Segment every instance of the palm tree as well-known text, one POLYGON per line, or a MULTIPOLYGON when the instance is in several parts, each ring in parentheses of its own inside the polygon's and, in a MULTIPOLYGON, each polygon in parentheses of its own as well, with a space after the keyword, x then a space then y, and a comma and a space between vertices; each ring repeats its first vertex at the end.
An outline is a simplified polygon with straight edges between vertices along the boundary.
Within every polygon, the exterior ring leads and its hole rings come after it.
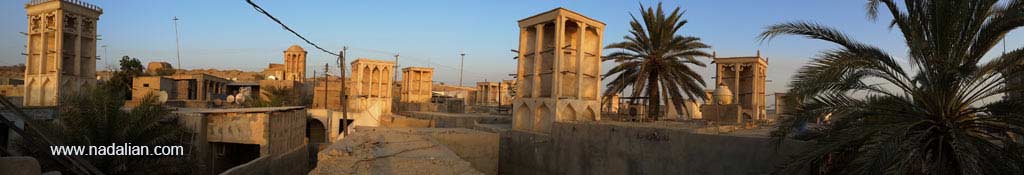
POLYGON ((796 35, 838 44, 838 48, 825 51, 799 70, 790 86, 790 97, 786 101, 793 109, 784 114, 773 135, 778 143, 791 135, 811 140, 809 148, 793 158, 777 173, 790 174, 1024 174, 1024 154, 1020 137, 1024 134, 1024 99, 1006 98, 993 102, 984 102, 1005 93, 1020 93, 1024 85, 1017 83, 1005 83, 1005 78, 1024 75, 1015 67, 1024 61, 1024 50, 1019 48, 983 63, 981 59, 1009 32, 1024 25, 1024 1, 1016 0, 1000 3, 995 0, 957 0, 935 1, 907 0, 901 5, 890 0, 868 0, 867 8, 869 19, 876 19, 880 6, 893 16, 891 27, 902 33, 909 51, 906 58, 909 69, 905 69, 896 58, 878 48, 855 41, 836 29, 810 22, 790 22, 770 26, 760 36, 763 41, 782 35, 796 35), (807 131, 805 126, 814 121, 825 120, 824 116, 831 116, 830 122, 807 131))
MULTIPOLYGON (((134 146, 183 146, 183 150, 188 150, 189 134, 186 128, 180 125, 169 109, 163 107, 158 104, 155 96, 149 95, 136 107, 126 111, 122 107, 125 101, 115 94, 122 93, 115 89, 110 89, 87 87, 82 90, 62 97, 59 120, 49 121, 30 121, 30 124, 43 128, 47 136, 53 136, 57 144, 63 145, 86 146, 108 146, 112 144, 120 145, 128 143, 134 146)), ((186 151, 184 156, 83 156, 86 160, 101 171, 107 174, 185 174, 195 167, 195 160, 186 151)), ((37 147, 20 143, 20 148, 29 155, 39 158, 50 157, 46 155, 51 153, 49 147, 37 147)), ((58 167, 54 161, 44 159, 40 161, 44 168, 51 167, 58 167)), ((102 88, 110 85, 101 85, 102 88)))
POLYGON ((612 95, 621 93, 625 88, 631 87, 632 97, 647 96, 647 120, 656 119, 660 108, 662 97, 667 102, 674 104, 676 111, 682 111, 684 95, 690 99, 704 99, 703 88, 705 83, 700 75, 689 66, 693 65, 704 67, 706 64, 696 59, 700 57, 711 57, 711 55, 703 50, 711 47, 700 41, 698 37, 675 35, 687 22, 682 16, 679 6, 666 16, 659 2, 657 11, 649 7, 644 10, 644 5, 640 6, 642 22, 631 14, 631 35, 624 36, 625 41, 608 45, 605 49, 622 49, 604 56, 602 61, 608 61, 612 60, 618 64, 606 73, 603 78, 615 76, 604 93, 604 103, 608 103, 612 95))

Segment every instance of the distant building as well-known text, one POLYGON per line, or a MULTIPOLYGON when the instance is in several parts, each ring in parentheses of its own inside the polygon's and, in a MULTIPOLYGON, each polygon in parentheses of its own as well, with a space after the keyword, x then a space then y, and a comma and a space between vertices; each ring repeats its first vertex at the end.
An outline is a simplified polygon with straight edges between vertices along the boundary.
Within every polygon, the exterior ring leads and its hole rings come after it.
POLYGON ((165 62, 149 62, 147 65, 146 69, 146 73, 153 74, 157 74, 161 72, 159 71, 165 71, 169 70, 173 71, 174 68, 169 63, 165 62))
POLYGON ((767 61, 761 57, 759 50, 757 56, 745 57, 714 57, 714 64, 716 64, 716 87, 709 99, 712 103, 709 104, 705 103, 701 108, 702 118, 710 120, 714 120, 726 123, 739 123, 743 122, 767 120, 768 118, 765 106, 765 87, 767 66, 767 61))
POLYGON ((789 110, 786 105, 785 100, 786 96, 787 97, 786 93, 776 93, 774 94, 775 100, 774 114, 775 118, 769 118, 769 120, 777 120, 781 115, 789 110))
POLYGON ((261 72, 264 75, 263 80, 285 80, 296 81, 302 83, 304 83, 306 79, 306 56, 307 52, 301 47, 297 45, 292 45, 283 52, 283 64, 273 63, 268 64, 268 67, 261 72))
POLYGON ((20 79, 8 78, 0 78, 0 94, 9 99, 13 104, 18 105, 23 105, 24 89, 24 81, 20 79))
MULTIPOLYGON (((341 80, 335 76, 336 77, 320 78, 316 79, 315 82, 310 82, 317 84, 313 89, 312 109, 328 109, 337 111, 341 111, 341 80)), ((349 92, 347 93, 351 94, 354 88, 355 84, 352 80, 346 80, 347 85, 346 88, 349 92)), ((354 110, 353 104, 350 100, 349 106, 349 110, 354 110)), ((349 100, 354 99, 351 96, 349 100)))
POLYGON ((132 93, 132 100, 126 102, 126 106, 133 106, 138 104, 146 95, 158 95, 162 94, 166 95, 166 105, 170 106, 202 108, 214 106, 216 102, 222 102, 226 97, 232 93, 228 91, 227 85, 232 83, 232 81, 222 78, 206 74, 199 74, 185 75, 162 76, 141 76, 133 78, 132 93))
POLYGON ((509 93, 508 89, 516 84, 511 81, 503 81, 501 82, 477 82, 476 87, 477 91, 474 90, 476 98, 473 103, 473 105, 478 106, 489 106, 508 105, 512 104, 512 97, 509 93))
POLYGON ((392 105, 393 81, 393 77, 395 62, 391 61, 374 60, 365 58, 360 58, 351 62, 352 76, 350 79, 354 82, 353 92, 348 92, 352 94, 349 103, 359 105, 355 108, 358 110, 365 110, 374 113, 391 113, 392 105))
POLYGON ((432 95, 432 83, 434 72, 434 68, 420 67, 408 67, 402 69, 402 78, 400 96, 400 101, 406 103, 429 103, 432 95))
POLYGON ((24 93, 24 106, 55 106, 59 103, 60 95, 77 91, 83 87, 95 84, 96 80, 96 26, 98 18, 104 11, 97 6, 77 1, 51 0, 34 0, 24 5, 28 17, 26 69, 24 79, 26 83, 24 93))
POLYGON ((288 80, 297 81, 301 83, 305 82, 306 66, 306 56, 307 52, 301 47, 297 45, 291 45, 288 49, 284 51, 284 55, 285 67, 283 80, 288 80))
POLYGON ((261 72, 265 77, 263 77, 263 79, 268 80, 284 80, 285 74, 285 65, 283 64, 273 63, 269 63, 267 68, 265 69, 261 72))

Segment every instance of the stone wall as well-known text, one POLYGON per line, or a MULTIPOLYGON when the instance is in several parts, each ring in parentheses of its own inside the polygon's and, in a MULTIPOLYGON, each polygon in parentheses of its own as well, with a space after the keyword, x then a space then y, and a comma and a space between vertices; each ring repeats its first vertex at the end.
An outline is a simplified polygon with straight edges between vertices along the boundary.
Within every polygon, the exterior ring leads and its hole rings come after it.
POLYGON ((309 167, 309 155, 308 146, 303 145, 289 152, 278 155, 273 156, 273 162, 269 166, 269 170, 267 174, 277 175, 282 174, 307 174, 311 167, 309 167))
POLYGON ((433 112, 403 112, 402 114, 411 118, 421 119, 430 121, 432 127, 443 128, 466 128, 473 129, 477 123, 511 123, 511 117, 494 115, 480 114, 457 114, 433 112))
POLYGON ((502 133, 499 165, 501 174, 764 174, 770 172, 774 166, 784 161, 789 155, 804 147, 805 143, 796 141, 788 141, 777 151, 769 142, 770 138, 699 134, 681 129, 645 126, 641 124, 636 124, 605 122, 579 122, 571 123, 555 122, 549 135, 530 132, 512 131, 502 133))

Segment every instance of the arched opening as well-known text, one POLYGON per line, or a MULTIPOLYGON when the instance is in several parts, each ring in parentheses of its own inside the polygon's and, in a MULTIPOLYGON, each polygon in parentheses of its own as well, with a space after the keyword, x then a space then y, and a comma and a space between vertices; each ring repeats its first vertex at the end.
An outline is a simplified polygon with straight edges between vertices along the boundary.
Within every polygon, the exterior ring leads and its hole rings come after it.
POLYGON ((371 88, 370 82, 371 74, 370 76, 371 71, 369 67, 370 66, 363 66, 361 69, 361 74, 359 75, 362 80, 359 81, 360 86, 361 85, 359 94, 358 95, 366 96, 370 94, 370 86, 371 88))
MULTIPOLYGON (((34 94, 32 90, 39 87, 36 87, 36 84, 34 79, 30 80, 26 87, 28 88, 25 91, 24 101, 28 104, 32 104, 33 101, 31 100, 34 100, 34 94)), ((33 66, 28 66, 31 67, 33 66)))
POLYGON ((323 123, 318 120, 314 119, 310 119, 308 120, 307 121, 307 125, 306 136, 308 139, 310 144, 323 143, 327 140, 326 132, 326 128, 323 123))
POLYGON ((533 126, 533 118, 532 111, 525 103, 521 105, 514 111, 514 113, 513 124, 515 129, 522 130, 531 130, 533 126))
POLYGON ((566 104, 563 108, 559 110, 559 115, 558 113, 557 121, 571 121, 576 120, 576 111, 570 105, 566 104))
POLYGON ((550 115, 550 108, 545 105, 541 105, 534 114, 534 131, 547 133, 551 126, 550 126, 553 121, 553 117, 544 117, 550 115))
POLYGON ((584 121, 596 121, 596 113, 591 107, 587 107, 585 111, 581 114, 579 119, 577 120, 584 121))
POLYGON ((379 97, 380 95, 380 84, 381 80, 379 76, 381 71, 378 67, 374 67, 372 71, 373 72, 368 75, 371 76, 370 81, 371 86, 370 89, 370 97, 379 97))
POLYGON ((48 97, 47 92, 51 89, 50 84, 53 84, 48 80, 50 79, 46 79, 39 87, 38 99, 36 105, 42 106, 45 105, 48 97))

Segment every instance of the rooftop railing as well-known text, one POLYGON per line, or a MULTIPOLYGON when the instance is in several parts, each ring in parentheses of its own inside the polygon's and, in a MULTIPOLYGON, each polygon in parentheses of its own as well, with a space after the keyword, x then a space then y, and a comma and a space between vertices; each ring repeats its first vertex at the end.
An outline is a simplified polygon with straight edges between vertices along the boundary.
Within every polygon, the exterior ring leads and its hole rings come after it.
POLYGON ((74 4, 85 8, 102 12, 102 8, 98 6, 91 4, 85 2, 80 0, 32 0, 27 3, 28 6, 41 4, 44 3, 54 1, 62 1, 68 3, 74 4))

